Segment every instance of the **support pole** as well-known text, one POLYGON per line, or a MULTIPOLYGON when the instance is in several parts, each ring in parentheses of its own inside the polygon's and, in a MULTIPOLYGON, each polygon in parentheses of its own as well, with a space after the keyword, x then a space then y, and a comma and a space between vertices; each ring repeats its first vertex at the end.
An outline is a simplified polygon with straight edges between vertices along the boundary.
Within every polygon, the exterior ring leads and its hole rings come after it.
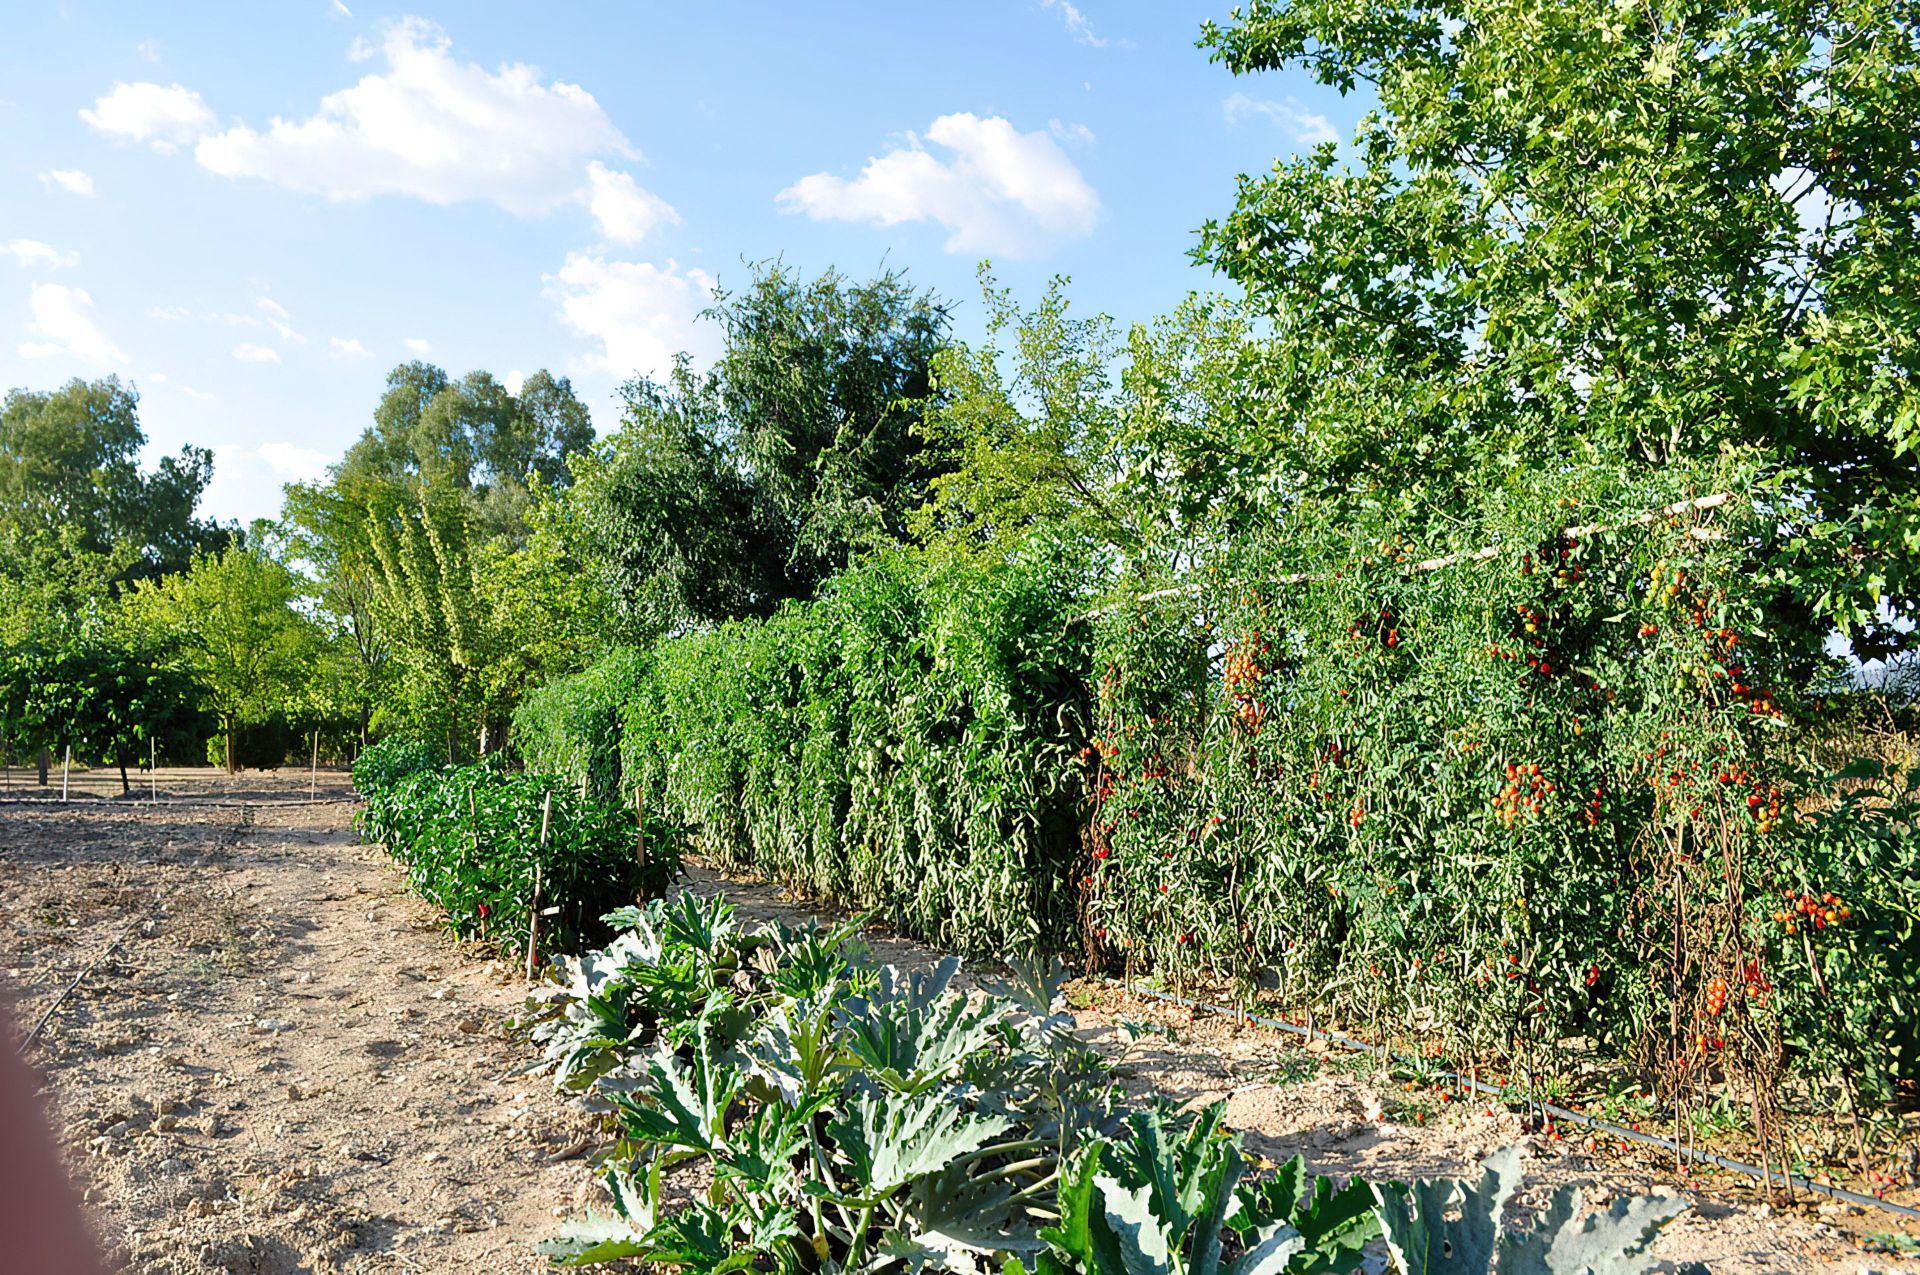
POLYGON ((313 747, 310 771, 310 798, 317 798, 317 760, 319 732, 317 728, 313 733, 313 747))
POLYGON ((157 806, 157 740, 150 736, 150 764, 149 768, 150 786, 150 805, 157 806))
POLYGON ((637 861, 643 872, 647 864, 646 839, 644 823, 644 790, 636 786, 635 795, 637 838, 637 861))
POLYGON ((552 793, 550 789, 544 794, 539 844, 539 853, 534 868, 532 897, 529 908, 529 927, 526 958, 526 977, 529 982, 533 981, 536 975, 543 863, 549 839, 552 793))
POLYGON ((62 799, 63 804, 69 800, 69 775, 71 760, 71 744, 64 749, 62 769, 62 799))

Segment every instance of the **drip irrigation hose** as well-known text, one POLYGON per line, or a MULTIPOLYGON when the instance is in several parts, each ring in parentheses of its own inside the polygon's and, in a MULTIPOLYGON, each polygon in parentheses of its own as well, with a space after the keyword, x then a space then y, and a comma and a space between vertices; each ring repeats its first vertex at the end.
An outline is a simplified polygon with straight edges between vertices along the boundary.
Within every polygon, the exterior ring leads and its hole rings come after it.
MULTIPOLYGON (((1542 1101, 1515 1098, 1505 1087, 1486 1083, 1457 1072, 1446 1073, 1464 1089, 1491 1097, 1525 1102, 1559 1119, 1625 1140, 1665 1150, 1691 1162, 1716 1167, 1767 1182, 1784 1181, 1791 1189, 1802 1190, 1850 1204, 1878 1209, 1908 1220, 1920 1221, 1920 1209, 1887 1201, 1878 1197, 1786 1173, 1764 1170, 1760 1167, 1679 1144, 1671 1139, 1646 1133, 1542 1101)), ((1127 987, 1121 981, 1108 978, 1104 981, 1133 995, 1193 1010, 1239 1018, 1266 1028, 1329 1041, 1350 1050, 1393 1059, 1393 1053, 1385 1047, 1353 1039, 1340 1033, 1317 1029, 1167 993, 1127 987)))

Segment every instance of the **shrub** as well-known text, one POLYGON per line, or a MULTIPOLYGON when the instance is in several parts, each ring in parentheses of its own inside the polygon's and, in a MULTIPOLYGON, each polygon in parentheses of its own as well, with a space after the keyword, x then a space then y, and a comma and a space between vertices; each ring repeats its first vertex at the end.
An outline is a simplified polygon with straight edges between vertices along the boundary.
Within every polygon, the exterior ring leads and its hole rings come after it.
POLYGON ((513 716, 512 744, 530 769, 558 777, 587 796, 607 803, 624 804, 620 747, 620 714, 648 670, 648 654, 637 650, 620 647, 580 673, 557 677, 530 693, 513 716))
POLYGON ((1069 943, 1075 922, 1070 871, 1080 846, 1082 797, 1074 756, 1087 732, 1088 634, 1067 624, 1086 589, 1088 555, 1070 547, 1037 543, 1015 561, 985 567, 929 562, 904 553, 879 554, 837 578, 817 601, 789 605, 770 620, 741 622, 664 641, 645 657, 626 654, 544 693, 517 722, 517 747, 543 765, 565 765, 599 791, 614 773, 651 808, 696 831, 702 848, 725 863, 753 868, 803 891, 878 910, 902 930, 958 951, 1027 951, 1069 943), (608 722, 618 708, 619 765, 613 768, 608 722))
POLYGON ((364 796, 371 797, 383 793, 405 778, 437 768, 444 759, 444 750, 413 736, 394 735, 372 744, 355 760, 351 771, 355 789, 364 796))
MULTIPOLYGON (((486 938, 508 953, 525 952, 536 885, 541 911, 541 947, 570 945, 604 931, 599 919, 610 910, 662 891, 677 873, 679 834, 656 818, 646 825, 645 863, 639 859, 638 831, 630 812, 585 799, 548 776, 507 773, 493 763, 417 771, 372 789, 359 823, 364 837, 381 842, 406 870, 411 888, 445 913, 447 927, 460 938, 486 938), (552 803, 547 842, 541 843, 543 807, 550 794, 552 803)), ((396 748, 390 756, 396 766, 405 761, 396 748)))

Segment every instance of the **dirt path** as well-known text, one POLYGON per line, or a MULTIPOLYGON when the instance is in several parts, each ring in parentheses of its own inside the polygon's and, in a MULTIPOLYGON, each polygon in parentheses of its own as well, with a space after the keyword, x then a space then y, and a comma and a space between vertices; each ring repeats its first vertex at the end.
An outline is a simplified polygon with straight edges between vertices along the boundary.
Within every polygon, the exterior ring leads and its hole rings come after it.
POLYGON ((103 803, 59 809, 0 807, 0 966, 22 1031, 121 932, 125 937, 60 1006, 27 1056, 48 1080, 56 1124, 103 1237, 121 1268, 141 1272, 508 1272, 546 1269, 529 1247, 593 1193, 579 1161, 548 1162, 577 1144, 589 1127, 536 1076, 514 1074, 531 1055, 502 1028, 524 993, 518 981, 447 942, 377 849, 353 844, 347 805, 140 810, 103 803))

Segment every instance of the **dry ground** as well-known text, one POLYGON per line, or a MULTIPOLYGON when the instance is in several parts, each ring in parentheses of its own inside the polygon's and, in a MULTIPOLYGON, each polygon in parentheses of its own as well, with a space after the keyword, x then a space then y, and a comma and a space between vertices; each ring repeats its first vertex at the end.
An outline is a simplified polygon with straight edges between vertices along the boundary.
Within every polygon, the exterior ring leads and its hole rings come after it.
MULTIPOLYGON (((0 807, 0 965, 22 1030, 124 930, 125 937, 56 1010, 27 1056, 48 1080, 57 1129, 117 1267, 136 1272, 461 1271, 543 1270, 528 1246, 590 1193, 579 1161, 554 1160, 574 1148, 588 1127, 536 1077, 517 1073, 530 1056, 503 1028, 524 992, 517 979, 446 941, 376 848, 354 844, 345 802, 326 805, 134 808, 107 803, 0 807)), ((242 783, 256 798, 273 796, 272 779, 248 775, 242 783)), ((305 797, 305 777, 278 785, 305 797)))
MULTIPOLYGON (((0 803, 0 975, 22 1032, 89 966, 30 1049, 76 1177, 119 1268, 139 1272, 510 1272, 542 1269, 529 1245, 596 1193, 580 1155, 591 1127, 525 1068, 533 1053, 505 1029, 523 991, 513 973, 449 942, 377 849, 354 844, 347 802, 306 806, 306 774, 206 781, 235 800, 231 806, 0 803)), ((1602 1192, 1644 1188, 1661 1178, 1651 1162, 1527 1137, 1511 1115, 1455 1105, 1424 1128, 1370 1119, 1396 1088, 1351 1059, 1306 1052, 1287 1039, 1085 985, 1074 994, 1088 1036, 1114 1046, 1120 1018, 1157 1021, 1175 1032, 1127 1058, 1125 1084, 1195 1102, 1222 1099, 1253 1150, 1276 1160, 1300 1150, 1318 1172, 1397 1176, 1465 1173, 1491 1147, 1527 1140, 1535 1188, 1578 1179, 1602 1192)), ((1771 1209, 1726 1179, 1692 1184, 1700 1207, 1662 1239, 1662 1255, 1722 1272, 1892 1270, 1899 1260, 1863 1251, 1859 1237, 1888 1223, 1842 1206, 1771 1209)), ((769 888, 695 872, 694 889, 727 892, 750 918, 796 919, 813 911, 769 888)), ((876 935, 879 955, 906 966, 936 959, 920 945, 876 935)), ((345 797, 339 778, 323 779, 322 796, 345 797)))

